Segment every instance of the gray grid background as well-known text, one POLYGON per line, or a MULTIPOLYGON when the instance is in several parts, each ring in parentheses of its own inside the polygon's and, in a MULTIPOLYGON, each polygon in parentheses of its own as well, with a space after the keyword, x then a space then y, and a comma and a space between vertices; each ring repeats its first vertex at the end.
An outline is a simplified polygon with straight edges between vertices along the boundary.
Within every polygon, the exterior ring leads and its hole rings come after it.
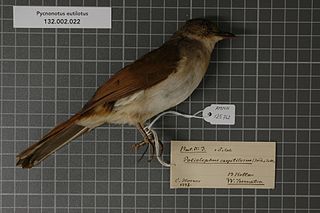
POLYGON ((202 213, 299 212, 320 212, 320 142, 320 0, 314 0, 151 0, 108 0, 104 1, 80 0, 1 0, 1 81, 0 85, 1 105, 0 205, 2 213, 17 212, 44 212, 48 213, 77 212, 128 212, 202 213), (169 169, 163 168, 155 161, 148 163, 145 159, 138 163, 139 154, 131 151, 131 145, 141 138, 134 127, 106 125, 77 140, 32 170, 24 170, 15 167, 15 155, 39 138, 52 127, 80 109, 102 82, 122 67, 150 50, 160 46, 186 19, 210 16, 222 29, 237 34, 238 38, 231 41, 224 41, 219 44, 203 82, 190 98, 175 109, 181 112, 193 113, 212 103, 231 103, 236 105, 236 126, 212 126, 202 121, 167 116, 157 123, 157 131, 165 142, 165 159, 169 160, 170 146, 169 140, 204 140, 277 141, 276 189, 272 190, 236 189, 169 189, 169 169), (89 6, 111 6, 113 12, 112 29, 71 29, 12 29, 12 5, 89 6))

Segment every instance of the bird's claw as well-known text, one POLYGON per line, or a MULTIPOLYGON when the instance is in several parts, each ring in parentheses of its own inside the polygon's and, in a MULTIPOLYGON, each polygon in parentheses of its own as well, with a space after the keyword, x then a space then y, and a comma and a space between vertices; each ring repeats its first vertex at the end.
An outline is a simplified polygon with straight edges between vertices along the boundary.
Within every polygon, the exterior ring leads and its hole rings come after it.
MULTIPOLYGON (((137 150, 141 147, 145 145, 147 145, 146 149, 145 150, 141 156, 138 160, 138 162, 142 160, 142 159, 148 151, 150 145, 152 148, 152 152, 151 156, 148 160, 148 162, 151 162, 155 155, 156 155, 156 151, 154 139, 153 135, 149 135, 149 138, 145 138, 145 139, 139 142, 132 145, 132 147, 136 150, 137 150)), ((163 152, 163 145, 161 141, 159 141, 160 146, 160 150, 159 155, 161 156, 163 152)))
POLYGON ((132 148, 136 150, 137 150, 141 147, 149 143, 144 140, 142 141, 141 141, 132 145, 132 148))
POLYGON ((136 150, 145 145, 147 145, 146 149, 138 160, 138 163, 142 159, 148 150, 148 149, 151 144, 152 150, 151 158, 147 160, 149 161, 150 163, 156 154, 160 156, 162 155, 163 151, 163 146, 162 142, 158 140, 159 145, 160 143, 160 149, 158 154, 156 151, 156 149, 155 138, 152 131, 147 127, 145 127, 143 128, 141 124, 138 124, 137 127, 139 131, 140 131, 144 138, 145 139, 140 142, 136 143, 131 146, 136 150))
POLYGON ((141 141, 132 145, 132 147, 136 150, 137 150, 141 147, 145 145, 147 145, 146 149, 145 150, 141 156, 138 160, 138 162, 142 160, 142 159, 146 153, 150 145, 152 146, 152 154, 151 159, 147 160, 150 162, 151 161, 153 157, 155 152, 154 141, 149 139, 145 139, 141 141))

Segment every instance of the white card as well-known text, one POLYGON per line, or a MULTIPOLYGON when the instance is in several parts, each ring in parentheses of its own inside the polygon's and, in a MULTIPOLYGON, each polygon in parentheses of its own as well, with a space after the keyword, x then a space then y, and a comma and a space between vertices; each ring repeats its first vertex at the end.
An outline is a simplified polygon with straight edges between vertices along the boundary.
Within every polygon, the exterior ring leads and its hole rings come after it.
POLYGON ((170 188, 266 188, 273 189, 275 184, 276 142, 231 142, 227 141, 223 142, 217 141, 171 141, 171 153, 170 188))
POLYGON ((204 120, 214 125, 234 125, 235 123, 235 105, 229 104, 212 104, 204 109, 203 112, 203 116, 204 120))
POLYGON ((13 6, 13 27, 16 28, 111 28, 111 7, 54 7, 32 6, 13 6))

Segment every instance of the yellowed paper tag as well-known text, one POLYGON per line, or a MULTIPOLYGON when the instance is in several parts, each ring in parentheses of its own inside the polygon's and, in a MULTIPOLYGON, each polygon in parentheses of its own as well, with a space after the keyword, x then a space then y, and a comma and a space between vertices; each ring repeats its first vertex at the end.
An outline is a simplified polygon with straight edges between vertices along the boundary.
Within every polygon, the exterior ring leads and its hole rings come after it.
POLYGON ((231 142, 209 141, 171 141, 171 165, 170 188, 259 188, 272 189, 275 185, 275 160, 276 142, 231 142))

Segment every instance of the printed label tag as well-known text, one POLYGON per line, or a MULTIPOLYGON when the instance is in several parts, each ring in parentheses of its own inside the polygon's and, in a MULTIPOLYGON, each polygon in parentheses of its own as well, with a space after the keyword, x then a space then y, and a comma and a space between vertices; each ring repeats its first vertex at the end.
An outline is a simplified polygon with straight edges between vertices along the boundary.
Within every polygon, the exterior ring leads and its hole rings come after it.
POLYGON ((212 104, 204 109, 203 112, 203 116, 204 120, 214 125, 234 125, 235 123, 235 105, 225 104, 212 104))
POLYGON ((111 28, 111 7, 57 7, 27 6, 13 6, 13 27, 16 28, 111 28))
POLYGON ((230 142, 208 141, 171 141, 171 163, 170 188, 264 188, 273 189, 275 185, 275 161, 276 142, 230 142))

